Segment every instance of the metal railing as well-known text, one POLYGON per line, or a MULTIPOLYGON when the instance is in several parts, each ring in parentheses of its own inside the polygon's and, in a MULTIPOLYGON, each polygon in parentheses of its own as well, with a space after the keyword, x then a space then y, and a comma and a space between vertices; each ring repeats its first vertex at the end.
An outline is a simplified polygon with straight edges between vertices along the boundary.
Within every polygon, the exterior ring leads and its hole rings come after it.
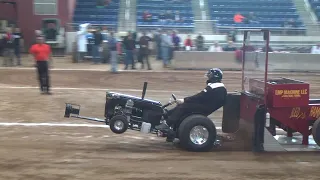
MULTIPOLYGON (((269 29, 273 35, 282 36, 306 36, 310 35, 315 36, 320 33, 320 23, 305 24, 304 23, 305 27, 292 28, 288 27, 281 27, 263 26, 259 24, 252 25, 248 25, 244 24, 240 26, 220 26, 216 20, 194 20, 194 23, 185 25, 183 24, 167 23, 165 22, 157 24, 140 24, 132 21, 132 27, 128 21, 122 28, 121 23, 107 24, 90 24, 94 27, 107 27, 108 30, 119 31, 117 30, 128 31, 154 31, 159 29, 174 30, 184 34, 190 34, 202 32, 206 32, 205 29, 198 28, 197 32, 195 32, 196 27, 195 26, 203 23, 203 28, 212 28, 214 33, 211 35, 224 35, 230 32, 230 31, 237 30, 237 33, 241 34, 243 33, 241 29, 269 29)), ((78 31, 80 23, 69 23, 66 28, 67 32, 78 31)))

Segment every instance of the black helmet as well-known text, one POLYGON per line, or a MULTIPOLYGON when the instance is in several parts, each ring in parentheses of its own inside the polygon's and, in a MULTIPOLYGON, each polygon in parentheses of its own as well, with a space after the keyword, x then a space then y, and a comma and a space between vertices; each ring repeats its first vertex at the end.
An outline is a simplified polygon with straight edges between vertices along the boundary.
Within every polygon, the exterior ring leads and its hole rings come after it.
POLYGON ((211 68, 213 69, 209 69, 207 73, 204 75, 208 78, 207 83, 212 83, 221 82, 223 76, 223 72, 218 68, 211 68))

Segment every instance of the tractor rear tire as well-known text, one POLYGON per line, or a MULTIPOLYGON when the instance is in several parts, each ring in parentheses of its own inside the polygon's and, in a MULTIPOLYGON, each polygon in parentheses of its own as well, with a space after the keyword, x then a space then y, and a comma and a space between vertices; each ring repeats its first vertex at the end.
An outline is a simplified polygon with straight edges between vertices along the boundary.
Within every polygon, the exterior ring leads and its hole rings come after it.
POLYGON ((320 146, 320 119, 319 119, 315 121, 312 127, 312 132, 313 138, 317 145, 320 146))
POLYGON ((117 115, 115 116, 114 116, 110 119, 109 124, 111 131, 117 134, 121 134, 125 132, 125 130, 126 132, 129 126, 129 124, 127 120, 126 116, 122 115, 117 115))
POLYGON ((179 138, 181 147, 189 151, 200 152, 210 151, 213 147, 217 136, 216 128, 214 124, 208 117, 201 115, 192 115, 190 116, 189 116, 183 120, 179 127, 179 138), (195 142, 196 137, 194 137, 199 135, 192 134, 192 132, 200 132, 200 131, 204 132, 204 133, 206 137, 204 138, 199 138, 200 141, 202 139, 203 142, 195 142))

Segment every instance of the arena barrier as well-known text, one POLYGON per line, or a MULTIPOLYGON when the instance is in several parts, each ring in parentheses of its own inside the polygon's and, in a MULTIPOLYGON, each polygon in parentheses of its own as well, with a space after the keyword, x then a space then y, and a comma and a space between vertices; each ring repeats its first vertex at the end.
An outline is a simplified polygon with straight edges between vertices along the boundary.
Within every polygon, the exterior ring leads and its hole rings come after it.
MULTIPOLYGON (((208 52, 192 51, 188 52, 182 51, 176 51, 174 57, 173 68, 177 70, 203 70, 207 69, 211 67, 218 67, 224 70, 229 70, 240 71, 242 64, 236 61, 234 52, 208 52)), ((294 53, 269 53, 269 66, 270 70, 275 71, 301 72, 320 72, 320 55, 316 54, 294 53)), ((264 58, 258 58, 260 63, 264 63, 264 58)))

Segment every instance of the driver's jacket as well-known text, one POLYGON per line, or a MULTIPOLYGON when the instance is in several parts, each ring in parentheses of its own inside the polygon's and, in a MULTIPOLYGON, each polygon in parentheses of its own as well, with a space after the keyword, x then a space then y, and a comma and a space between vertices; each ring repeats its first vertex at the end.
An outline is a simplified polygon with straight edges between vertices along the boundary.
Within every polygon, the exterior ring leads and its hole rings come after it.
POLYGON ((206 107, 206 109, 203 109, 209 113, 211 113, 222 107, 225 103, 227 94, 227 91, 223 83, 208 83, 206 88, 202 91, 192 96, 184 98, 184 103, 191 104, 198 104, 204 106, 202 107, 206 107))

